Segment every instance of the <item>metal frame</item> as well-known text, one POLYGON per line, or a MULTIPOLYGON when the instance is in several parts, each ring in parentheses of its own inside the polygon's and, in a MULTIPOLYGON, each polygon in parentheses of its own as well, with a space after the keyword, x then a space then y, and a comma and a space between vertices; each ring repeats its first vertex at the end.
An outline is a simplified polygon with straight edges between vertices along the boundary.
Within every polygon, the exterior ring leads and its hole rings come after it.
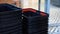
POLYGON ((40 10, 40 1, 42 0, 38 0, 38 10, 40 10))
POLYGON ((50 9, 50 0, 45 0, 45 12, 48 13, 49 13, 50 9))
MULTIPOLYGON (((45 0, 45 12, 48 13, 49 13, 50 9, 50 0, 45 0)), ((40 4, 41 0, 38 0, 38 10, 40 10, 40 4)))

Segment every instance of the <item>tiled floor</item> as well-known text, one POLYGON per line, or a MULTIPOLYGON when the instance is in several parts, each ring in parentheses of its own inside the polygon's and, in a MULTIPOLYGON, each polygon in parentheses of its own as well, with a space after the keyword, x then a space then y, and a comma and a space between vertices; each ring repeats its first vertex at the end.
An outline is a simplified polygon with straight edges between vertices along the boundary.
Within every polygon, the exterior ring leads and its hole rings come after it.
POLYGON ((50 18, 49 22, 53 24, 54 23, 60 23, 60 8, 58 7, 52 6, 51 4, 50 9, 50 18))
POLYGON ((53 34, 59 34, 60 33, 59 29, 60 30, 59 26, 60 28, 59 24, 60 26, 60 9, 59 11, 60 8, 55 6, 52 6, 51 4, 50 9, 50 15, 49 20, 49 24, 53 24, 51 26, 53 25, 53 27, 49 27, 50 32, 48 33, 53 34), (57 25, 57 26, 56 27, 56 25, 57 25))

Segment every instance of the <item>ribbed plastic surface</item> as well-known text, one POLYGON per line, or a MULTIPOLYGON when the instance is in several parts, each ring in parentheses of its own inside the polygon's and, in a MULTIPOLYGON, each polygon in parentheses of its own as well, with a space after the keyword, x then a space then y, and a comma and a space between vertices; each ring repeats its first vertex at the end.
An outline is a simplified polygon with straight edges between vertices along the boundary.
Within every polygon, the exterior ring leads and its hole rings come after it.
POLYGON ((14 6, 7 4, 0 4, 0 34, 22 34, 22 22, 21 24, 22 19, 21 8, 18 8, 14 6))
POLYGON ((22 25, 26 28, 23 29, 27 31, 24 31, 25 34, 48 34, 48 15, 46 13, 46 16, 43 16, 38 13, 40 12, 35 13, 31 11, 30 11, 23 13, 23 24, 25 25, 22 25))

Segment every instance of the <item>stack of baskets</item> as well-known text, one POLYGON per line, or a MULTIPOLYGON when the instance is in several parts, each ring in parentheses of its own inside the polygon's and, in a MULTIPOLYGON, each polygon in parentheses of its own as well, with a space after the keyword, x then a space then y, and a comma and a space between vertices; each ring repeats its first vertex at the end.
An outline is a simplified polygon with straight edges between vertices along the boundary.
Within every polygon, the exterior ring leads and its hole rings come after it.
POLYGON ((22 22, 21 24, 22 18, 22 12, 21 8, 18 8, 9 4, 0 4, 0 34, 19 34, 17 33, 22 34, 22 22))
POLYGON ((33 9, 30 8, 26 10, 27 9, 24 9, 18 8, 9 4, 0 4, 0 34, 48 34, 48 14, 37 10, 33 9), (23 15, 23 19, 22 17, 23 15))
POLYGON ((48 34, 48 14, 43 12, 38 11, 38 10, 33 9, 29 8, 31 9, 29 10, 30 9, 26 10, 27 9, 23 10, 23 22, 25 29, 23 30, 27 30, 23 32, 26 34, 48 34))

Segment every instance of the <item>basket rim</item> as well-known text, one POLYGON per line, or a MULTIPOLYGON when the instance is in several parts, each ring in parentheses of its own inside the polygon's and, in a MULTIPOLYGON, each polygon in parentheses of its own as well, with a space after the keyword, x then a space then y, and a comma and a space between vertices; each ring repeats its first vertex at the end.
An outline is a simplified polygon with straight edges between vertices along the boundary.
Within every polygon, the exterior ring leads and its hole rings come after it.
MULTIPOLYGON (((14 7, 18 8, 10 11, 1 11, 0 14, 5 14, 18 11, 22 10, 22 9, 15 6, 14 7)), ((13 5, 5 3, 4 3, 0 4, 0 5, 4 5, 5 4, 6 5, 13 6, 13 5)))

